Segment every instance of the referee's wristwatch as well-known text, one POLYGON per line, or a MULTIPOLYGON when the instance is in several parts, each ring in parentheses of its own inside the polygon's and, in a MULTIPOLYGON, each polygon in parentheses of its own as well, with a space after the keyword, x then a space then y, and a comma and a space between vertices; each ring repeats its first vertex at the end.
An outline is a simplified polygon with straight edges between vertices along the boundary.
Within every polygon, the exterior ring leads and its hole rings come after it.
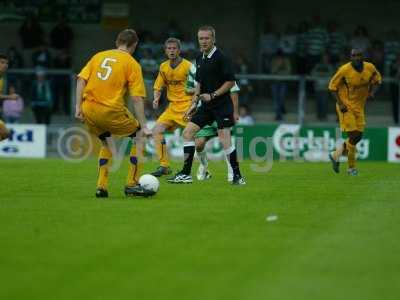
POLYGON ((216 92, 214 92, 210 94, 211 97, 209 98, 213 99, 217 97, 218 96, 216 92))

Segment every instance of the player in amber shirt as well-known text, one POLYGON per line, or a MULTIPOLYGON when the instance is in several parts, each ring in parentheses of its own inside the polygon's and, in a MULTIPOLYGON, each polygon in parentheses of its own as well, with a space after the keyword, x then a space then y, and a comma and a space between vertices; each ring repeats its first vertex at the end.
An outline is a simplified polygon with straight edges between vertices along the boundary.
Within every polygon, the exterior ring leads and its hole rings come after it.
POLYGON ((341 129, 347 134, 348 138, 344 144, 329 155, 329 157, 332 162, 334 171, 337 173, 339 172, 339 159, 341 155, 347 153, 348 159, 348 174, 353 176, 358 174, 355 164, 356 158, 356 145, 361 140, 365 125, 365 117, 364 108, 367 98, 374 98, 378 87, 381 83, 382 77, 373 64, 363 60, 363 54, 361 50, 357 49, 351 49, 351 62, 340 67, 329 83, 329 89, 334 95, 337 101, 336 108, 341 129))
MULTIPOLYGON (((8 58, 5 54, 0 54, 0 100, 10 99, 17 100, 19 96, 16 94, 7 95, 3 94, 4 86, 4 75, 8 68, 8 58)), ((7 139, 10 135, 10 132, 6 127, 3 121, 0 118, 0 141, 7 139)))
POLYGON ((136 32, 131 29, 126 29, 120 32, 116 40, 116 49, 99 52, 93 56, 79 74, 77 82, 77 90, 76 117, 85 122, 90 132, 96 135, 103 142, 99 155, 99 169, 96 193, 96 197, 108 197, 108 181, 109 165, 112 155, 107 139, 114 135, 125 137, 131 137, 133 145, 130 152, 130 163, 125 191, 126 196, 137 195, 150 195, 148 191, 138 185, 140 163, 139 158, 143 149, 142 140, 142 133, 149 134, 144 113, 143 99, 146 95, 142 73, 140 65, 131 55, 136 48, 138 41, 136 32), (124 97, 127 91, 131 95, 137 119, 132 115, 125 105, 124 97))
POLYGON ((166 143, 163 135, 166 130, 170 131, 174 130, 178 127, 182 128, 186 127, 187 122, 184 118, 185 112, 190 108, 192 96, 185 93, 185 88, 186 80, 191 68, 192 63, 187 60, 180 57, 180 53, 181 43, 179 39, 173 38, 168 38, 165 43, 165 53, 169 59, 161 64, 157 78, 154 85, 154 95, 153 108, 158 109, 162 89, 166 87, 167 93, 167 97, 169 104, 167 108, 157 120, 156 124, 153 130, 153 136, 158 157, 160 161, 160 165, 156 171, 151 174, 158 177, 172 173, 169 166, 166 143))

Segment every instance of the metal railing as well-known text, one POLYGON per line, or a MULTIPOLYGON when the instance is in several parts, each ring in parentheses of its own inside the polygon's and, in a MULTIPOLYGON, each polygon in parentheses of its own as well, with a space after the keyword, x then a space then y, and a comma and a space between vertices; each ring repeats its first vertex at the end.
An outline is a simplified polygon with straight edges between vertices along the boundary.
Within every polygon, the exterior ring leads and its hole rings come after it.
MULTIPOLYGON (((325 79, 329 80, 329 78, 324 78, 306 75, 305 76, 297 75, 281 75, 259 74, 237 74, 236 77, 238 80, 243 79, 255 81, 274 81, 297 82, 299 86, 297 96, 297 121, 300 125, 304 124, 307 93, 306 86, 307 82, 313 82, 317 80, 325 79)), ((76 73, 69 69, 60 69, 56 70, 52 69, 46 69, 46 74, 50 76, 55 75, 68 75, 70 82, 70 91, 71 99, 70 103, 71 119, 74 115, 76 83, 75 85, 76 73)), ((7 74, 14 75, 34 75, 37 69, 10 69, 7 74)), ((386 83, 394 83, 398 85, 399 95, 398 102, 400 107, 400 79, 389 77, 384 77, 383 82, 386 83)), ((400 108, 398 114, 400 119, 400 108)))
MULTIPOLYGON (((298 104, 297 106, 298 124, 303 125, 305 117, 305 111, 307 95, 306 82, 314 82, 317 80, 325 79, 329 81, 330 77, 320 77, 308 75, 281 75, 259 74, 236 74, 236 79, 244 79, 258 81, 276 81, 297 82, 299 83, 298 96, 297 100, 298 104)), ((393 83, 397 84, 398 91, 398 107, 400 107, 400 80, 396 78, 390 77, 383 77, 383 83, 393 83)), ((400 120, 400 108, 397 114, 400 120)))

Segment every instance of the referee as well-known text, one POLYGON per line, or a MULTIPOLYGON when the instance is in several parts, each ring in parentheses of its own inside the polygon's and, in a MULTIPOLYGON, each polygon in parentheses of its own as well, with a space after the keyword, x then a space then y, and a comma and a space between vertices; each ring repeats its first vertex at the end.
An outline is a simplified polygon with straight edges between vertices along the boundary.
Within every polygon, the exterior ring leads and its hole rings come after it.
POLYGON ((184 164, 183 169, 167 181, 171 183, 192 183, 191 171, 195 149, 194 136, 203 126, 212 124, 215 120, 218 127, 218 137, 223 146, 225 153, 233 171, 233 177, 232 184, 237 185, 244 185, 245 182, 240 172, 236 149, 231 142, 231 128, 234 124, 233 107, 229 92, 234 85, 235 79, 231 62, 215 45, 215 29, 210 26, 201 26, 198 31, 198 39, 200 47, 202 53, 196 59, 196 79, 197 83, 192 101, 192 105, 186 113, 186 118, 190 120, 183 132, 184 146, 184 164))

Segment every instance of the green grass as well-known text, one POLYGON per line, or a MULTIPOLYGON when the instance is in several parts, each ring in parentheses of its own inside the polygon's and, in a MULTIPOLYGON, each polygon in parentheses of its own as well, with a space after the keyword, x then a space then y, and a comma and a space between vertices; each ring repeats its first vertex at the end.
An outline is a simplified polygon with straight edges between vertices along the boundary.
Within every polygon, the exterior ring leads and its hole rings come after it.
MULTIPOLYGON (((93 197, 96 173, 95 160, 76 165, 54 159, 38 160, 13 160, 0 159, 0 299, 142 299, 200 300, 273 299, 286 300, 319 299, 323 300, 338 299, 399 299, 400 288, 400 166, 386 163, 359 163, 360 175, 356 177, 332 173, 329 164, 315 163, 275 163, 270 173, 252 173, 249 162, 242 166, 249 185, 242 187, 232 187, 225 182, 225 165, 221 162, 210 163, 214 176, 211 181, 189 185, 168 185, 162 180, 160 191, 153 199, 126 199, 122 192, 127 166, 111 176, 109 200, 98 200, 93 197), (278 215, 278 220, 274 222, 265 221, 268 215, 278 215)), ((156 165, 148 164, 146 170, 151 171, 156 165)))

